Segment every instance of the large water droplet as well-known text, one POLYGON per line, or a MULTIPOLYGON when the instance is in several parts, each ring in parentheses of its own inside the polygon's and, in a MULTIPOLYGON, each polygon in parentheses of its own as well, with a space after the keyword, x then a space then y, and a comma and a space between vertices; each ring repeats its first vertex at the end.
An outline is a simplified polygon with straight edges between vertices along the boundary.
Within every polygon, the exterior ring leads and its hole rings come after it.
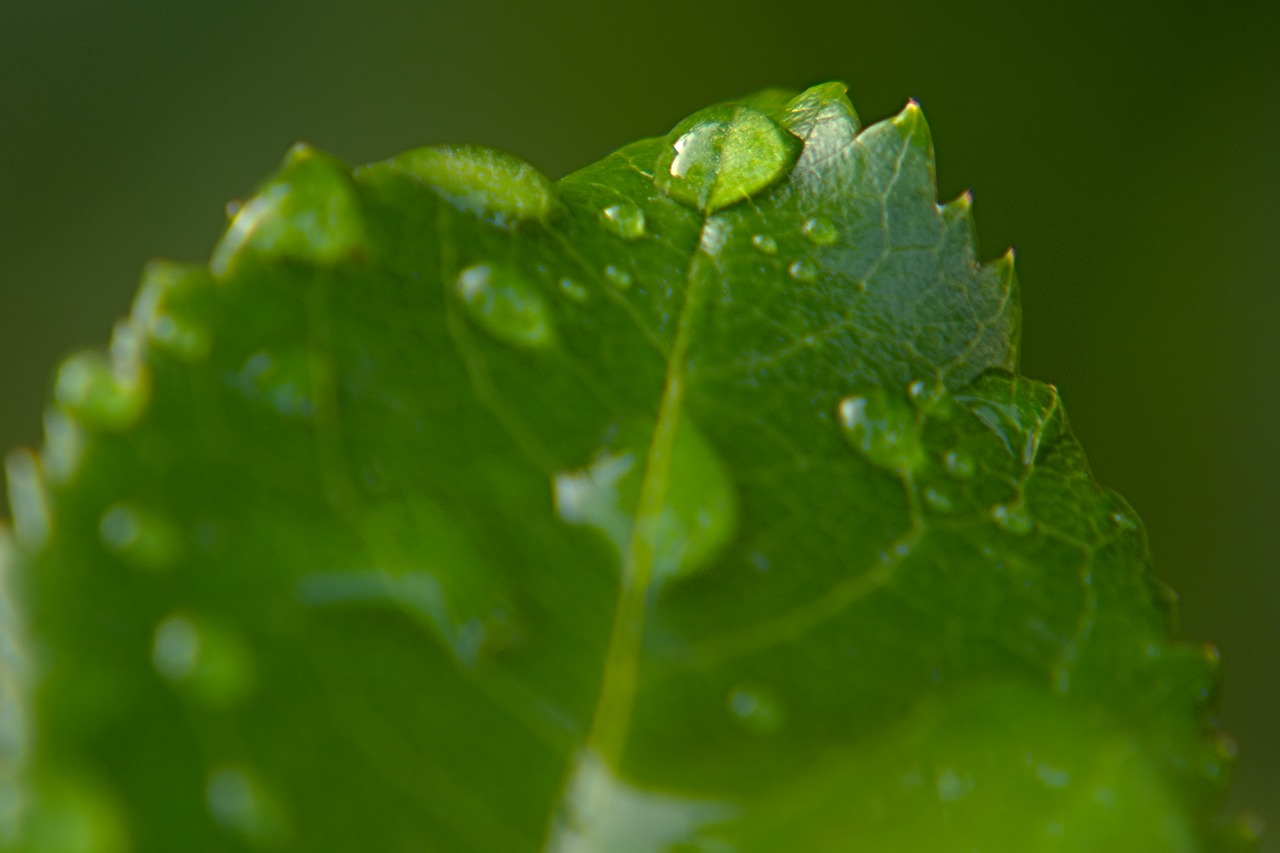
POLYGON ((411 177, 427 186, 458 209, 469 212, 500 226, 510 227, 524 220, 544 220, 552 208, 553 190, 550 180, 530 164, 506 153, 476 145, 447 145, 417 149, 360 170, 359 175, 376 175, 381 172, 397 172, 411 177))
POLYGON ((163 516, 129 503, 117 503, 108 508, 101 517, 99 525, 99 536, 104 546, 109 550, 120 555, 133 564, 146 569, 155 570, 166 568, 178 558, 181 550, 181 535, 173 523, 163 516))
POLYGON ((924 459, 915 413, 905 402, 890 397, 879 387, 863 395, 846 397, 838 404, 838 416, 846 438, 854 448, 876 466, 903 471, 917 467, 924 459))
POLYGON ((569 524, 590 526, 601 532, 614 546, 620 558, 626 553, 630 536, 632 520, 631 511, 638 496, 638 477, 629 477, 637 467, 635 457, 631 454, 615 455, 601 452, 586 469, 557 474, 553 481, 553 493, 556 511, 560 518, 569 524))
POLYGON ((167 617, 156 627, 152 649, 152 663, 157 672, 201 702, 216 707, 225 707, 240 701, 253 687, 254 671, 252 654, 243 640, 229 631, 208 621, 179 613, 167 617))
POLYGON ((526 347, 539 347, 551 343, 553 337, 550 311, 541 295, 525 277, 516 271, 488 264, 478 264, 462 269, 456 280, 455 291, 470 318, 479 326, 498 340, 508 344, 526 347))
POLYGON ((219 825, 241 835, 258 847, 276 847, 286 840, 289 834, 288 820, 278 800, 254 774, 243 768, 232 765, 224 765, 210 773, 206 785, 206 801, 210 814, 219 825))
POLYGON ((802 228, 802 232, 806 239, 817 246, 828 246, 834 244, 839 238, 839 231, 833 222, 825 216, 816 216, 806 220, 802 228))
POLYGON ((750 197, 785 177, 801 150, 801 142, 763 113, 745 106, 721 105, 701 111, 678 125, 669 135, 656 167, 655 182, 660 190, 679 201, 709 214, 750 197))
POLYGON ((628 202, 607 206, 600 212, 600 221, 609 232, 625 240, 636 240, 644 236, 646 229, 646 221, 643 211, 635 205, 628 202))
POLYGON ((784 722, 784 715, 780 706, 770 692, 761 688, 749 685, 739 685, 731 690, 726 697, 726 704, 729 711, 743 726, 755 732, 763 734, 775 732, 781 728, 784 722))
POLYGON ((991 518, 1000 528, 1009 533, 1020 536, 1028 534, 1034 529, 1034 520, 1024 504, 1020 502, 1015 502, 996 505, 992 507, 990 513, 991 518))
MULTIPOLYGON (((642 519, 639 534, 646 538, 652 558, 655 583, 696 571, 713 559, 732 537, 737 525, 737 497, 725 467, 699 430, 686 418, 679 421, 667 466, 667 487, 662 509, 651 517, 642 519)), ((637 461, 639 453, 599 453, 587 469, 562 473, 552 480, 557 513, 565 522, 595 527, 615 546, 621 564, 629 548, 644 471, 637 461)))

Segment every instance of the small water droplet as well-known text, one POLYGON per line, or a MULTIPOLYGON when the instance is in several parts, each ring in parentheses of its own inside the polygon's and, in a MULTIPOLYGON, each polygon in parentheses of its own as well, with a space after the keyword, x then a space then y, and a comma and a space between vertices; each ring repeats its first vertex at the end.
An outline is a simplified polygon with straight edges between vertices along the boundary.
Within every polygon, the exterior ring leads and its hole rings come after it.
POLYGON ((567 298, 576 303, 581 304, 585 303, 589 297, 588 289, 582 284, 569 277, 563 277, 558 282, 558 286, 560 290, 567 298))
POLYGON ((1110 514, 1110 519, 1116 528, 1123 530, 1135 530, 1138 526, 1136 521, 1127 513, 1120 511, 1115 511, 1110 514))
POLYGON ((1028 534, 1033 530, 1034 522, 1025 505, 1020 502, 999 504, 991 508, 990 516, 995 523, 1006 532, 1020 536, 1028 534))
POLYGON ((915 414, 905 403, 892 399, 878 387, 864 395, 846 397, 838 404, 838 416, 846 438, 854 448, 875 465, 896 470, 909 470, 918 466, 923 457, 915 414))
POLYGON ((709 214, 750 197, 786 176, 802 148, 800 141, 762 112, 741 105, 720 105, 700 112, 680 123, 668 136, 655 171, 655 182, 661 191, 675 199, 709 214))
POLYGON ((646 229, 646 220, 643 211, 635 205, 630 203, 621 203, 608 206, 600 212, 600 221, 609 232, 625 240, 636 240, 644 236, 646 229))
POLYGON ((775 698, 767 691, 761 688, 747 685, 739 685, 730 690, 726 698, 726 705, 731 715, 745 727, 757 733, 766 734, 778 731, 784 723, 784 715, 775 698))
POLYGON ((455 292, 471 320, 498 340, 507 344, 526 347, 538 347, 550 344, 553 338, 550 312, 542 297, 526 278, 514 270, 482 263, 469 266, 460 272, 455 283, 455 292))
POLYGON ((605 266, 604 273, 605 279, 612 285, 620 290, 626 290, 630 288, 632 284, 632 278, 631 273, 616 265, 611 265, 605 266))
POLYGON ((966 480, 972 478, 976 472, 977 466, 972 456, 962 450, 952 450, 943 455, 943 466, 947 473, 954 478, 960 480, 966 480))
POLYGON ((961 799, 970 794, 974 787, 974 780, 969 776, 951 767, 940 767, 935 774, 935 787, 938 799, 942 802, 953 802, 961 799))
POLYGON ((300 346, 292 351, 276 352, 258 351, 248 357, 240 370, 229 377, 229 382, 250 400, 267 405, 277 413, 286 417, 309 418, 314 414, 314 404, 310 396, 312 375, 308 352, 300 346))
POLYGON ((955 507, 951 497, 934 486, 927 486, 923 492, 923 497, 925 502, 930 508, 936 512, 945 514, 953 512, 955 507))
POLYGON ((815 280, 817 276, 817 268, 812 262, 806 259, 798 259, 788 266, 788 273, 791 278, 798 282, 811 282, 815 280))
POLYGON ((181 547, 181 536, 176 527, 167 519, 156 513, 147 511, 129 503, 117 503, 108 508, 101 517, 99 525, 100 540, 107 549, 125 558, 130 562, 143 568, 154 570, 166 568, 178 558, 181 547))
POLYGON ((944 384, 934 379, 916 379, 907 385, 907 396, 915 407, 921 412, 937 418, 946 419, 950 416, 950 399, 944 384))
POLYGON ((756 234, 751 239, 752 245, 761 253, 769 256, 776 254, 778 250, 778 244, 775 238, 767 234, 756 234))
POLYGON ((226 707, 244 698, 252 688, 253 664, 251 652, 239 637, 204 620, 198 620, 183 614, 173 614, 162 621, 155 630, 152 648, 152 664, 158 673, 203 703, 217 707, 226 707))
POLYGON ((806 220, 802 227, 803 236, 812 243, 819 246, 828 246, 834 244, 839 238, 839 232, 833 221, 824 216, 815 216, 806 220))
POLYGON ((1070 771, 1042 762, 1037 762, 1034 766, 1035 775, 1042 785, 1051 788, 1065 788, 1071 781, 1071 775, 1070 771))
POLYGON ((471 213, 500 227, 511 227, 522 221, 545 219, 552 207, 554 192, 550 180, 532 165, 507 153, 476 145, 445 145, 417 149, 363 168, 357 173, 363 178, 389 173, 404 174, 428 187, 459 210, 471 213))
POLYGON ((255 775, 239 767, 224 764, 210 773, 206 785, 206 803, 213 820, 225 828, 240 834, 258 846, 277 846, 288 837, 288 823, 283 810, 276 799, 255 775))
POLYGON ((133 425, 142 414, 149 399, 150 384, 148 375, 140 363, 130 360, 123 362, 109 360, 98 352, 84 352, 67 358, 59 368, 55 382, 54 397, 60 407, 79 422, 87 426, 112 431, 121 430, 133 425))

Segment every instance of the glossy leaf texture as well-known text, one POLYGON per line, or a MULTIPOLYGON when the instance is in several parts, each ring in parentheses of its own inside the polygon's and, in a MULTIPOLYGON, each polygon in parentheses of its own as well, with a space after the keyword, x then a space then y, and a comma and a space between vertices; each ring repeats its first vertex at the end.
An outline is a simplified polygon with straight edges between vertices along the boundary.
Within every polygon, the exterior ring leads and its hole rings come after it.
POLYGON ((158 262, 146 271, 132 315, 117 326, 108 354, 75 355, 59 369, 44 448, 8 459, 14 523, 5 579, 20 607, 4 611, 0 799, 4 844, 19 851, 777 851, 1192 851, 1246 848, 1250 831, 1217 816, 1232 747, 1211 728, 1215 652, 1170 641, 1171 596, 1152 578, 1142 525, 1123 500, 1094 482, 1054 387, 1017 375, 1018 307, 1012 255, 979 264, 969 196, 937 205, 931 135, 917 105, 863 130, 840 84, 795 93, 774 90, 700 111, 664 137, 641 141, 555 183, 515 157, 468 145, 427 148, 354 170, 304 145, 237 211, 206 268, 158 262))

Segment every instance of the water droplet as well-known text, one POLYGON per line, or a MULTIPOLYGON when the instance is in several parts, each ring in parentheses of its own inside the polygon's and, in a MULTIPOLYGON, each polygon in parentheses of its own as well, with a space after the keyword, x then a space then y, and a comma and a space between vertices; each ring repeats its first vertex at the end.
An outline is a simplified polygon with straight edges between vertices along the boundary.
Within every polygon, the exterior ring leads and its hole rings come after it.
POLYGON ((959 480, 966 480, 972 478, 976 472, 977 466, 972 456, 962 450, 952 450, 943 455, 943 466, 947 473, 952 477, 959 480))
POLYGON ((286 417, 309 418, 314 414, 314 405, 310 396, 312 376, 309 353, 305 348, 299 347, 290 351, 276 352, 258 351, 248 357, 240 370, 229 377, 230 384, 252 401, 265 404, 277 413, 286 417))
POLYGON ((907 385, 907 396, 915 407, 920 411, 931 416, 946 419, 950 416, 950 399, 945 386, 941 382, 934 379, 916 379, 907 385))
POLYGON ((839 238, 839 231, 833 222, 825 216, 816 216, 806 220, 802 227, 802 234, 812 243, 819 246, 828 246, 834 244, 839 238))
POLYGON ((760 688, 744 685, 739 685, 731 690, 726 697, 727 708, 734 718, 747 728, 757 733, 766 734, 778 731, 784 723, 784 715, 779 705, 770 693, 760 688))
POLYGON ((1042 762, 1036 762, 1034 766, 1034 771, 1037 778, 1044 786, 1052 788, 1064 788, 1071 782, 1071 774, 1069 770, 1058 768, 1042 762))
POLYGON ((211 272, 220 278, 228 273, 238 258, 247 252, 274 258, 290 258, 321 265, 335 264, 357 256, 366 242, 363 216, 357 192, 346 167, 335 159, 300 143, 291 149, 278 174, 238 211, 216 248, 210 262, 211 272))
POLYGON ((940 802, 953 802, 961 799, 970 794, 974 787, 974 780, 969 776, 949 767, 942 767, 937 770, 935 776, 935 789, 940 802))
POLYGON ((213 819, 223 827, 239 834, 258 846, 276 846, 286 840, 289 833, 285 813, 277 800, 254 774, 236 766, 224 765, 211 772, 206 783, 206 804, 213 819))
POLYGON ((1110 519, 1116 528, 1123 530, 1135 530, 1138 526, 1137 522, 1128 514, 1122 511, 1115 511, 1110 514, 1110 519))
POLYGON ((471 320, 495 338, 505 343, 518 346, 535 347, 549 345, 553 337, 550 311, 541 296, 528 280, 514 270, 487 264, 477 264, 461 270, 455 282, 455 291, 471 320))
POLYGON ((921 463, 923 455, 915 414, 905 403, 889 398, 882 389, 876 388, 864 395, 846 397, 838 404, 838 416, 846 438, 853 447, 875 465, 896 470, 911 470, 921 463))
POLYGON ((675 199, 709 214, 756 194, 787 175, 802 147, 799 140, 762 112, 740 105, 720 105, 700 112, 682 122, 669 134, 656 167, 655 182, 661 191, 675 199))
POLYGON ((133 360, 112 362, 98 352, 84 352, 67 358, 59 368, 55 382, 54 397, 60 407, 83 425, 109 431, 123 430, 136 423, 144 411, 150 396, 149 376, 141 364, 133 360))
POLYGON ((569 277, 563 277, 558 282, 558 286, 560 290, 567 298, 576 303, 581 304, 587 302, 589 295, 587 288, 582 284, 569 277))
POLYGON ((923 498, 927 506, 936 512, 945 514, 953 512, 955 508, 954 504, 950 496, 940 490, 936 487, 931 485, 925 488, 923 492, 923 498))
POLYGON ((157 672, 201 702, 216 707, 226 707, 243 699, 253 687, 253 662, 251 652, 239 637, 216 625, 181 614, 173 614, 162 621, 155 630, 152 649, 152 663, 157 672))
POLYGON ((761 253, 769 256, 776 254, 778 250, 778 244, 775 238, 767 234, 756 234, 751 239, 752 245, 761 253))
POLYGON ((510 227, 522 221, 545 219, 552 207, 554 192, 550 180, 530 164, 507 153, 476 145, 446 145, 421 148, 361 169, 358 174, 362 177, 391 173, 406 175, 430 188, 457 209, 468 212, 499 226, 510 227))
POLYGON ((1020 536, 1028 534, 1033 530, 1034 522, 1029 512, 1022 502, 999 504, 991 508, 990 517, 1000 528, 1009 533, 1020 536))
POLYGON ((817 276, 817 268, 812 262, 806 259, 798 259, 791 264, 788 268, 788 273, 791 278, 798 282, 811 282, 815 280, 817 276))
POLYGON ((610 264, 604 268, 604 278, 612 285, 620 290, 626 290, 630 288, 632 284, 632 278, 631 273, 615 265, 610 264))
POLYGON ((636 240, 644 236, 646 229, 646 221, 643 211, 635 205, 630 203, 621 203, 606 207, 601 211, 600 220, 604 227, 612 234, 626 240, 636 240))
POLYGON ((565 798, 561 803, 545 850, 557 853, 594 853, 598 851, 708 851, 724 849, 724 845, 708 838, 702 829, 731 819, 738 809, 727 803, 690 798, 665 791, 650 791, 632 785, 620 777, 594 752, 586 751, 577 757, 565 798))
POLYGON ((631 533, 632 516, 630 512, 638 496, 638 483, 627 481, 637 467, 635 457, 631 454, 614 455, 601 452, 586 469, 558 474, 553 481, 553 493, 556 512, 564 522, 574 525, 587 525, 600 531, 613 545, 620 559, 626 553, 631 533))
POLYGON ((120 555, 132 563, 146 569, 157 570, 166 568, 178 558, 181 548, 181 535, 175 526, 166 518, 128 503, 117 503, 108 508, 101 517, 99 525, 99 536, 104 546, 109 550, 120 555))

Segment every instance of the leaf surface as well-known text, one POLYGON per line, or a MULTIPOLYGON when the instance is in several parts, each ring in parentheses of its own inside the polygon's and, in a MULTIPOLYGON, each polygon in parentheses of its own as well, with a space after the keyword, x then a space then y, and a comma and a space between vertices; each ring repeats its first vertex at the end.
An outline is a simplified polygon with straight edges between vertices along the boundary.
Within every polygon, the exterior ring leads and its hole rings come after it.
POLYGON ((1152 577, 1141 523, 1123 500, 1094 482, 1053 387, 1017 375, 1018 302, 1011 255, 979 264, 968 196, 937 205, 931 136, 917 105, 864 130, 838 83, 796 93, 772 91, 713 107, 555 183, 512 156, 466 145, 427 148, 355 170, 302 145, 234 217, 207 267, 153 264, 107 355, 80 354, 60 368, 41 454, 15 453, 8 466, 15 526, 9 572, 33 646, 6 637, 0 825, 13 848, 30 851, 369 850, 407 851, 1226 850, 1241 838, 1215 819, 1229 749, 1207 726, 1215 654, 1169 642, 1170 597, 1152 577))

